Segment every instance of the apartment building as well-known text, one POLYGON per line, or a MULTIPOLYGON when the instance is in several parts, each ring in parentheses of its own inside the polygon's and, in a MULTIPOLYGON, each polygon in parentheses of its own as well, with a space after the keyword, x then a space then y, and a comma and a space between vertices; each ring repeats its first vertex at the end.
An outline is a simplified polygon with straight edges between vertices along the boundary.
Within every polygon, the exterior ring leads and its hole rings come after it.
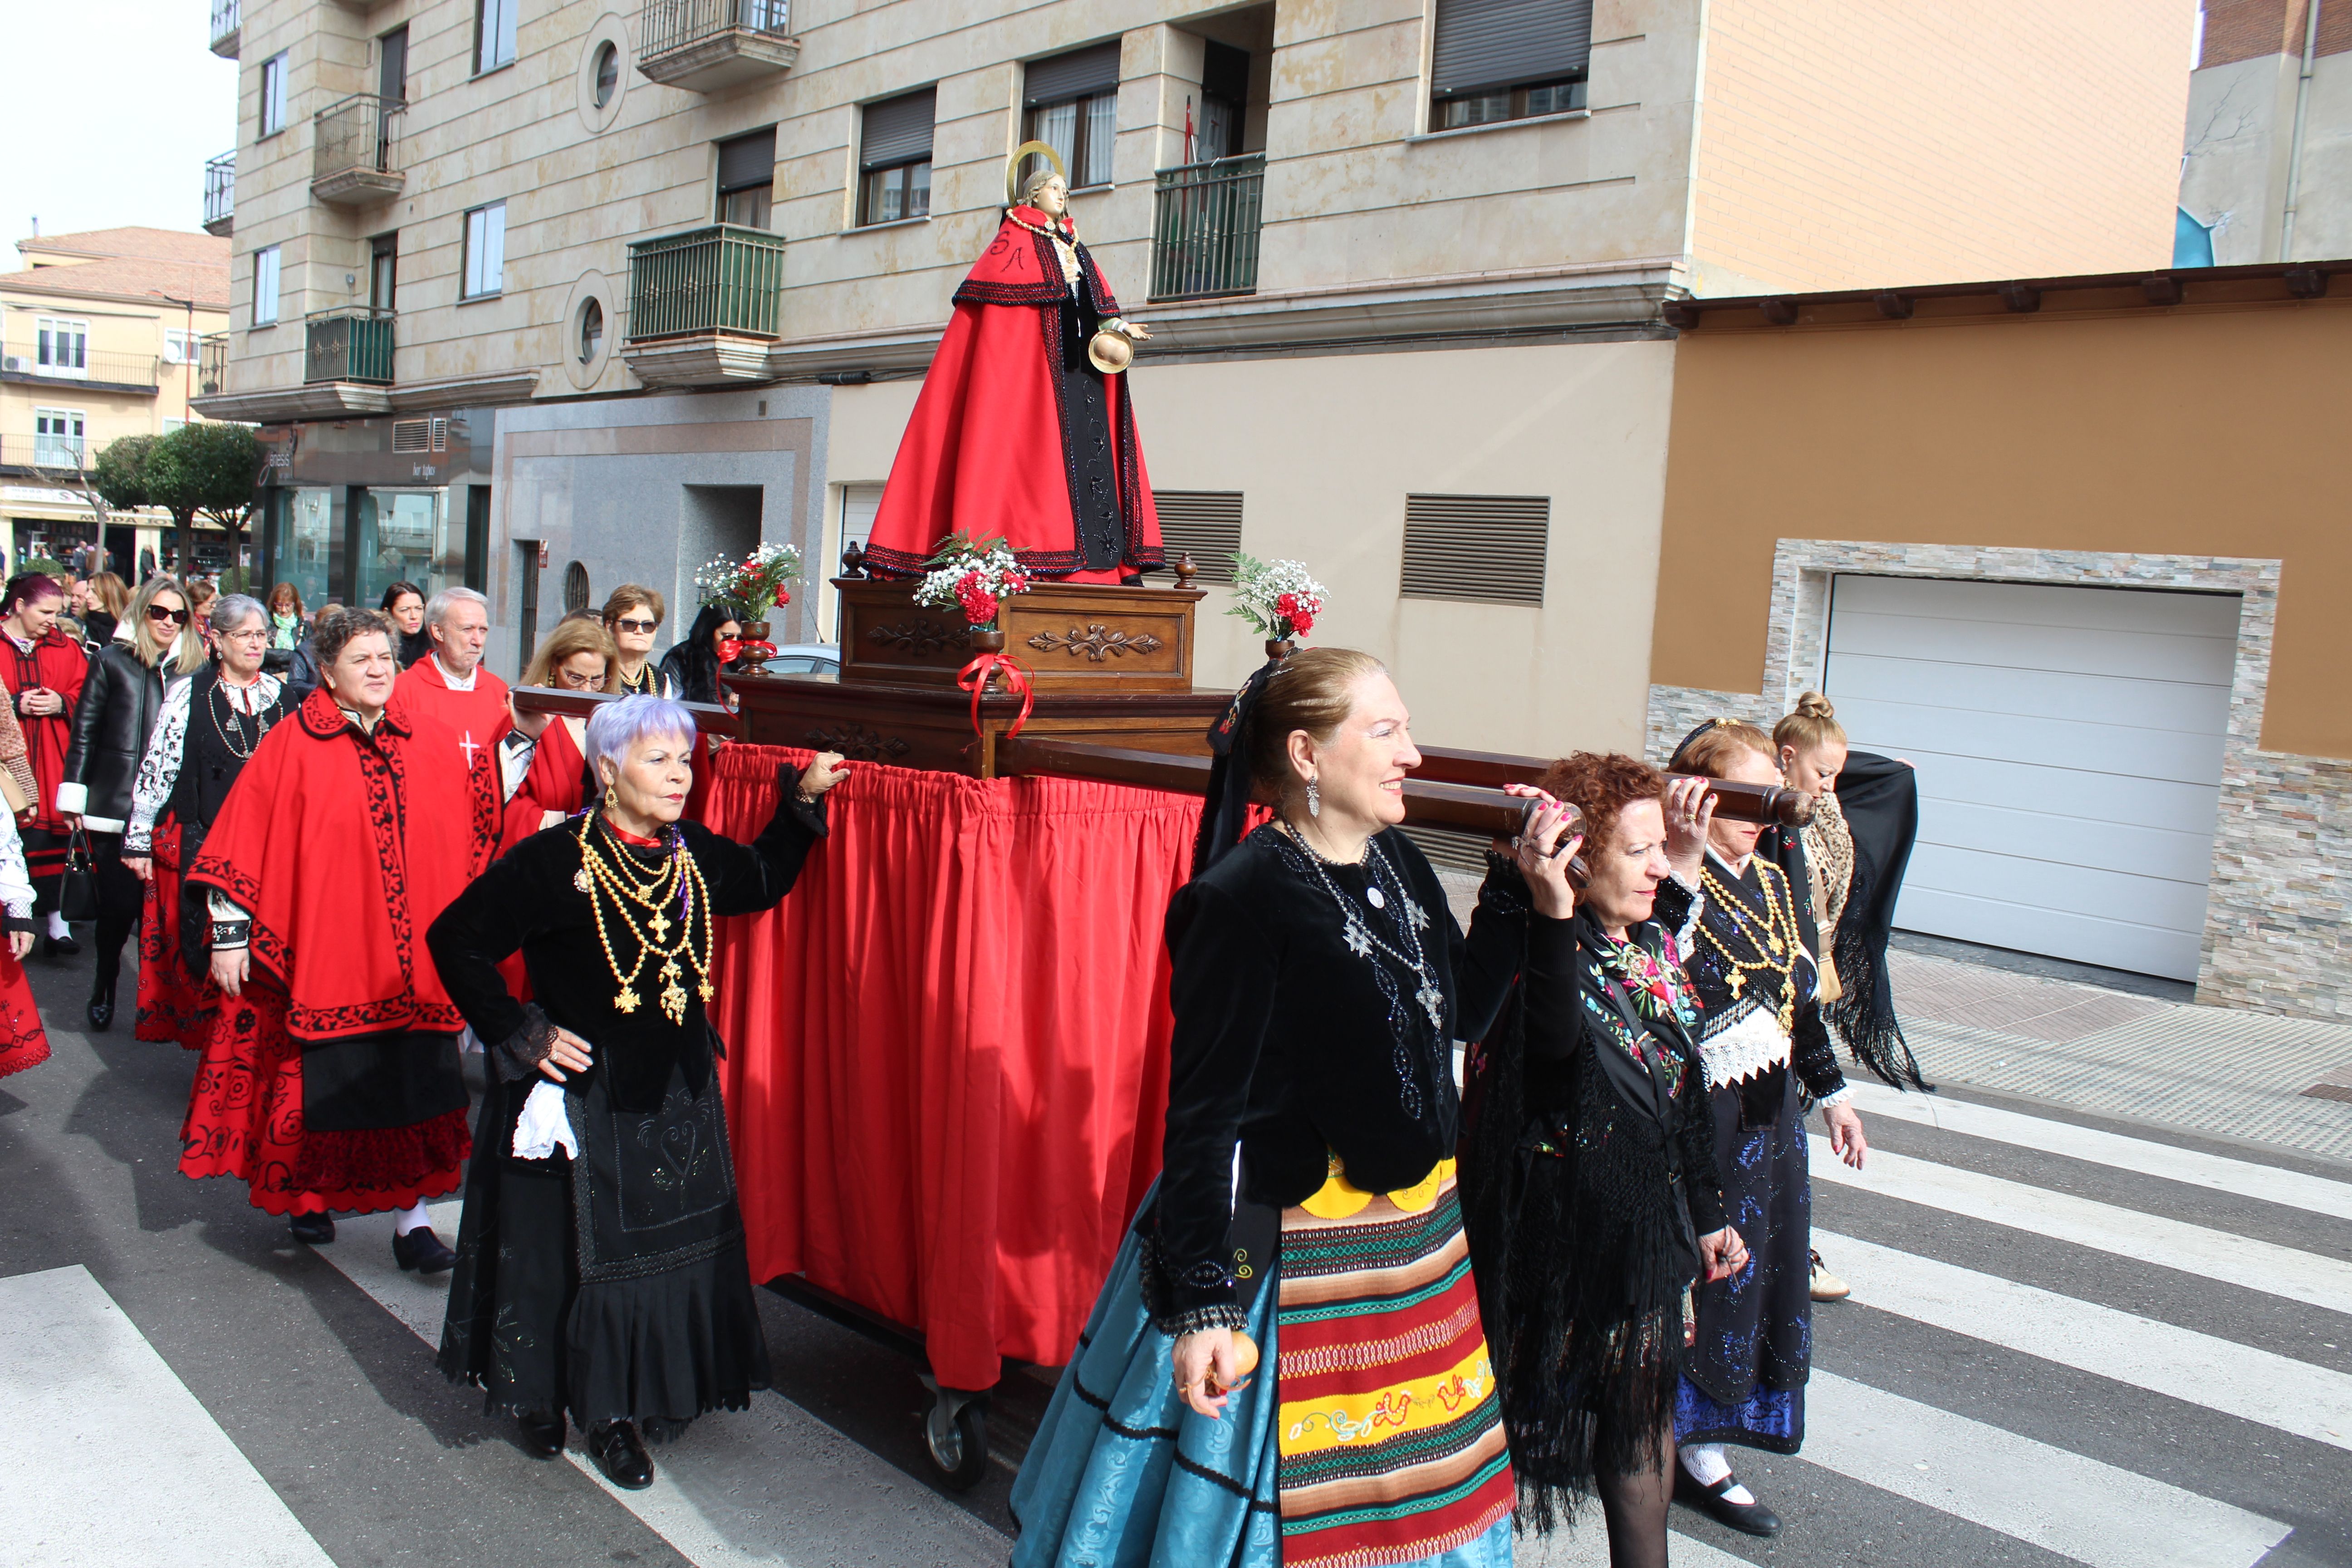
POLYGON ((2352 256, 2352 0, 2206 0, 2190 86, 2180 182, 2181 260, 2231 265, 2352 256))
MULTIPOLYGON (((764 538, 798 543, 821 576, 870 516, 956 285, 996 229, 1014 148, 1045 140, 1070 169, 1075 219, 1129 313, 1154 330, 1130 383, 1166 532, 1218 579, 1234 550, 1307 560, 1334 597, 1318 635, 1394 660, 1431 740, 1525 751, 1642 740, 1678 300, 1715 294, 2160 266, 2170 256, 2190 7, 2097 0, 2032 9, 1888 7, 1844 0, 1297 0, 1199 9, 1166 1, 649 0, 640 7, 532 0, 246 0, 214 24, 244 67, 232 215, 237 258, 226 387, 204 407, 260 423, 278 454, 264 564, 320 596, 371 601, 391 575, 480 585, 494 603, 493 665, 511 673, 542 624, 627 578, 663 585, 684 615, 698 563, 764 538)), ((1255 646, 1212 597, 1199 669, 1213 683, 1239 678, 1255 646)), ((818 583, 778 630, 793 639, 829 636, 832 596, 818 583)))
POLYGON ((132 227, 27 238, 17 243, 21 269, 0 274, 0 506, 10 564, 100 541, 115 570, 132 581, 142 552, 157 551, 169 517, 160 513, 110 514, 102 528, 82 475, 100 449, 121 435, 159 435, 197 417, 191 405, 208 384, 202 364, 206 340, 224 349, 229 299, 229 245, 207 235, 132 227))

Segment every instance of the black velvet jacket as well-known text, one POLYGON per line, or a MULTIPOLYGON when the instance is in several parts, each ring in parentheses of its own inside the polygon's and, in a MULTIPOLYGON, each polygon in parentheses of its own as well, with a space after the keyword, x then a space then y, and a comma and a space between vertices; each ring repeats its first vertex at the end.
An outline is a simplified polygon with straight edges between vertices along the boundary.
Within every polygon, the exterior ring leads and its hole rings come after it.
MULTIPOLYGON (((649 958, 635 984, 642 1004, 625 1015, 614 1005, 619 986, 600 944, 588 894, 573 883, 583 866, 577 822, 566 822, 530 837, 500 858, 434 921, 426 939, 444 985, 469 1026, 491 1047, 502 1077, 523 1078, 546 1053, 549 1023, 570 1030, 590 1043, 593 1073, 609 1073, 608 1092, 618 1110, 643 1113, 659 1108, 675 1064, 698 1099, 709 1082, 715 1041, 690 972, 684 977, 689 998, 682 1023, 672 1025, 657 1005, 656 959, 649 958), (519 948, 523 952, 535 999, 527 1006, 510 994, 495 965, 519 948)), ((707 884, 713 915, 725 916, 771 909, 790 891, 812 847, 826 831, 823 802, 800 804, 793 774, 781 777, 779 806, 757 839, 746 847, 689 820, 676 826, 707 884)), ((649 870, 660 851, 624 845, 598 829, 600 853, 626 852, 649 870)), ((635 956, 633 941, 607 915, 607 925, 625 964, 635 956)))
POLYGON ((1166 919, 1174 1027, 1161 1180, 1153 1231, 1160 1326, 1169 1331, 1243 1321, 1226 1244, 1232 1215, 1234 1143, 1242 1144, 1242 1199, 1277 1208, 1297 1205, 1323 1186, 1336 1154, 1355 1187, 1378 1193, 1415 1185, 1455 1149, 1459 1106, 1452 1072, 1452 1040, 1483 1037, 1514 979, 1525 942, 1528 895, 1515 870, 1490 873, 1466 940, 1451 916, 1441 883, 1418 848, 1393 828, 1374 837, 1363 865, 1323 868, 1370 934, 1405 953, 1415 905, 1427 922, 1417 930, 1425 961, 1444 997, 1444 1026, 1435 1028, 1414 995, 1421 983, 1411 969, 1380 952, 1351 952, 1341 913, 1303 848, 1268 825, 1176 894, 1166 919), (1383 908, 1370 904, 1374 857, 1384 857, 1383 908))

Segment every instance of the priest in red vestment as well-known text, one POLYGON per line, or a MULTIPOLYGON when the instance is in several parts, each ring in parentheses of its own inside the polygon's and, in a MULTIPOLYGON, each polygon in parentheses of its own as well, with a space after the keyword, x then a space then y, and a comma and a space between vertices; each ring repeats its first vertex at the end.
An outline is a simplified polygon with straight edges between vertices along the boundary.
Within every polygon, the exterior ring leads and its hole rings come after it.
POLYGON ((1061 174, 1046 169, 1027 182, 1023 203, 1008 206, 998 235, 953 296, 953 314, 927 374, 893 465, 863 560, 881 573, 915 575, 950 533, 1005 540, 1030 575, 1087 583, 1120 583, 1164 563, 1160 531, 1123 369, 1146 330, 1120 319, 1119 308, 1067 215, 1067 188, 1061 174))
POLYGON ((65 605, 65 590, 55 579, 34 572, 11 578, 0 596, 0 686, 5 686, 25 739, 27 761, 37 787, 31 815, 23 823, 21 837, 31 880, 37 891, 36 912, 47 921, 42 941, 48 957, 79 952, 58 909, 58 888, 68 852, 68 828, 56 804, 70 744, 72 715, 87 676, 88 661, 82 649, 55 624, 65 605))
POLYGON ((481 665, 489 624, 486 596, 467 587, 452 587, 436 594, 427 604, 425 624, 431 650, 399 675, 398 687, 405 705, 457 731, 469 761, 477 750, 488 752, 513 724, 506 682, 481 665))
POLYGON ((490 860, 497 846, 499 804, 491 753, 411 704, 394 683, 394 631, 377 612, 348 610, 320 618, 314 634, 323 684, 256 747, 186 876, 210 891, 214 978, 226 996, 205 1050, 184 1131, 183 1172, 194 1178, 224 1173, 247 1182, 256 1206, 289 1216, 295 1238, 315 1244, 333 1239, 331 1211, 396 1211, 394 1255, 401 1267, 436 1273, 455 1259, 426 1224, 424 1201, 456 1190, 469 1141, 457 1037, 463 1025, 425 951, 424 930, 490 860))

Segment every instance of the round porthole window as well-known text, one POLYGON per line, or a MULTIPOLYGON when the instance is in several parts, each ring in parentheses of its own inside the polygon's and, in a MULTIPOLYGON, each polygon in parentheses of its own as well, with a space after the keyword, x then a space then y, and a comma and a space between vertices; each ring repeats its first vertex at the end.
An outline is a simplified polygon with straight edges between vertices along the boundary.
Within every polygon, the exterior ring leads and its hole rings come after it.
POLYGON ((600 300, 591 298, 584 302, 580 312, 578 340, 578 359, 583 365, 593 365, 601 351, 604 331, 604 314, 600 300))
POLYGON ((608 40, 600 46, 594 57, 593 104, 599 110, 610 103, 617 89, 619 75, 619 54, 615 45, 608 40))
POLYGON ((587 569, 582 562, 575 560, 569 563, 565 571, 563 593, 567 614, 587 608, 590 596, 590 582, 587 569))

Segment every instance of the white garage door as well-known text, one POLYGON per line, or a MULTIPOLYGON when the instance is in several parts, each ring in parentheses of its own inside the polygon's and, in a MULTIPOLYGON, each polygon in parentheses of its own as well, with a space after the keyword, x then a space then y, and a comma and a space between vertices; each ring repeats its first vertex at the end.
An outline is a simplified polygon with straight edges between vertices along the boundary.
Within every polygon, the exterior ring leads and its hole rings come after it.
POLYGON ((2141 973, 2193 980, 2198 968, 2240 606, 2239 596, 1843 575, 1834 578, 1824 682, 1855 748, 1908 759, 1918 766, 1922 824, 1895 919, 1900 928, 2141 973))

